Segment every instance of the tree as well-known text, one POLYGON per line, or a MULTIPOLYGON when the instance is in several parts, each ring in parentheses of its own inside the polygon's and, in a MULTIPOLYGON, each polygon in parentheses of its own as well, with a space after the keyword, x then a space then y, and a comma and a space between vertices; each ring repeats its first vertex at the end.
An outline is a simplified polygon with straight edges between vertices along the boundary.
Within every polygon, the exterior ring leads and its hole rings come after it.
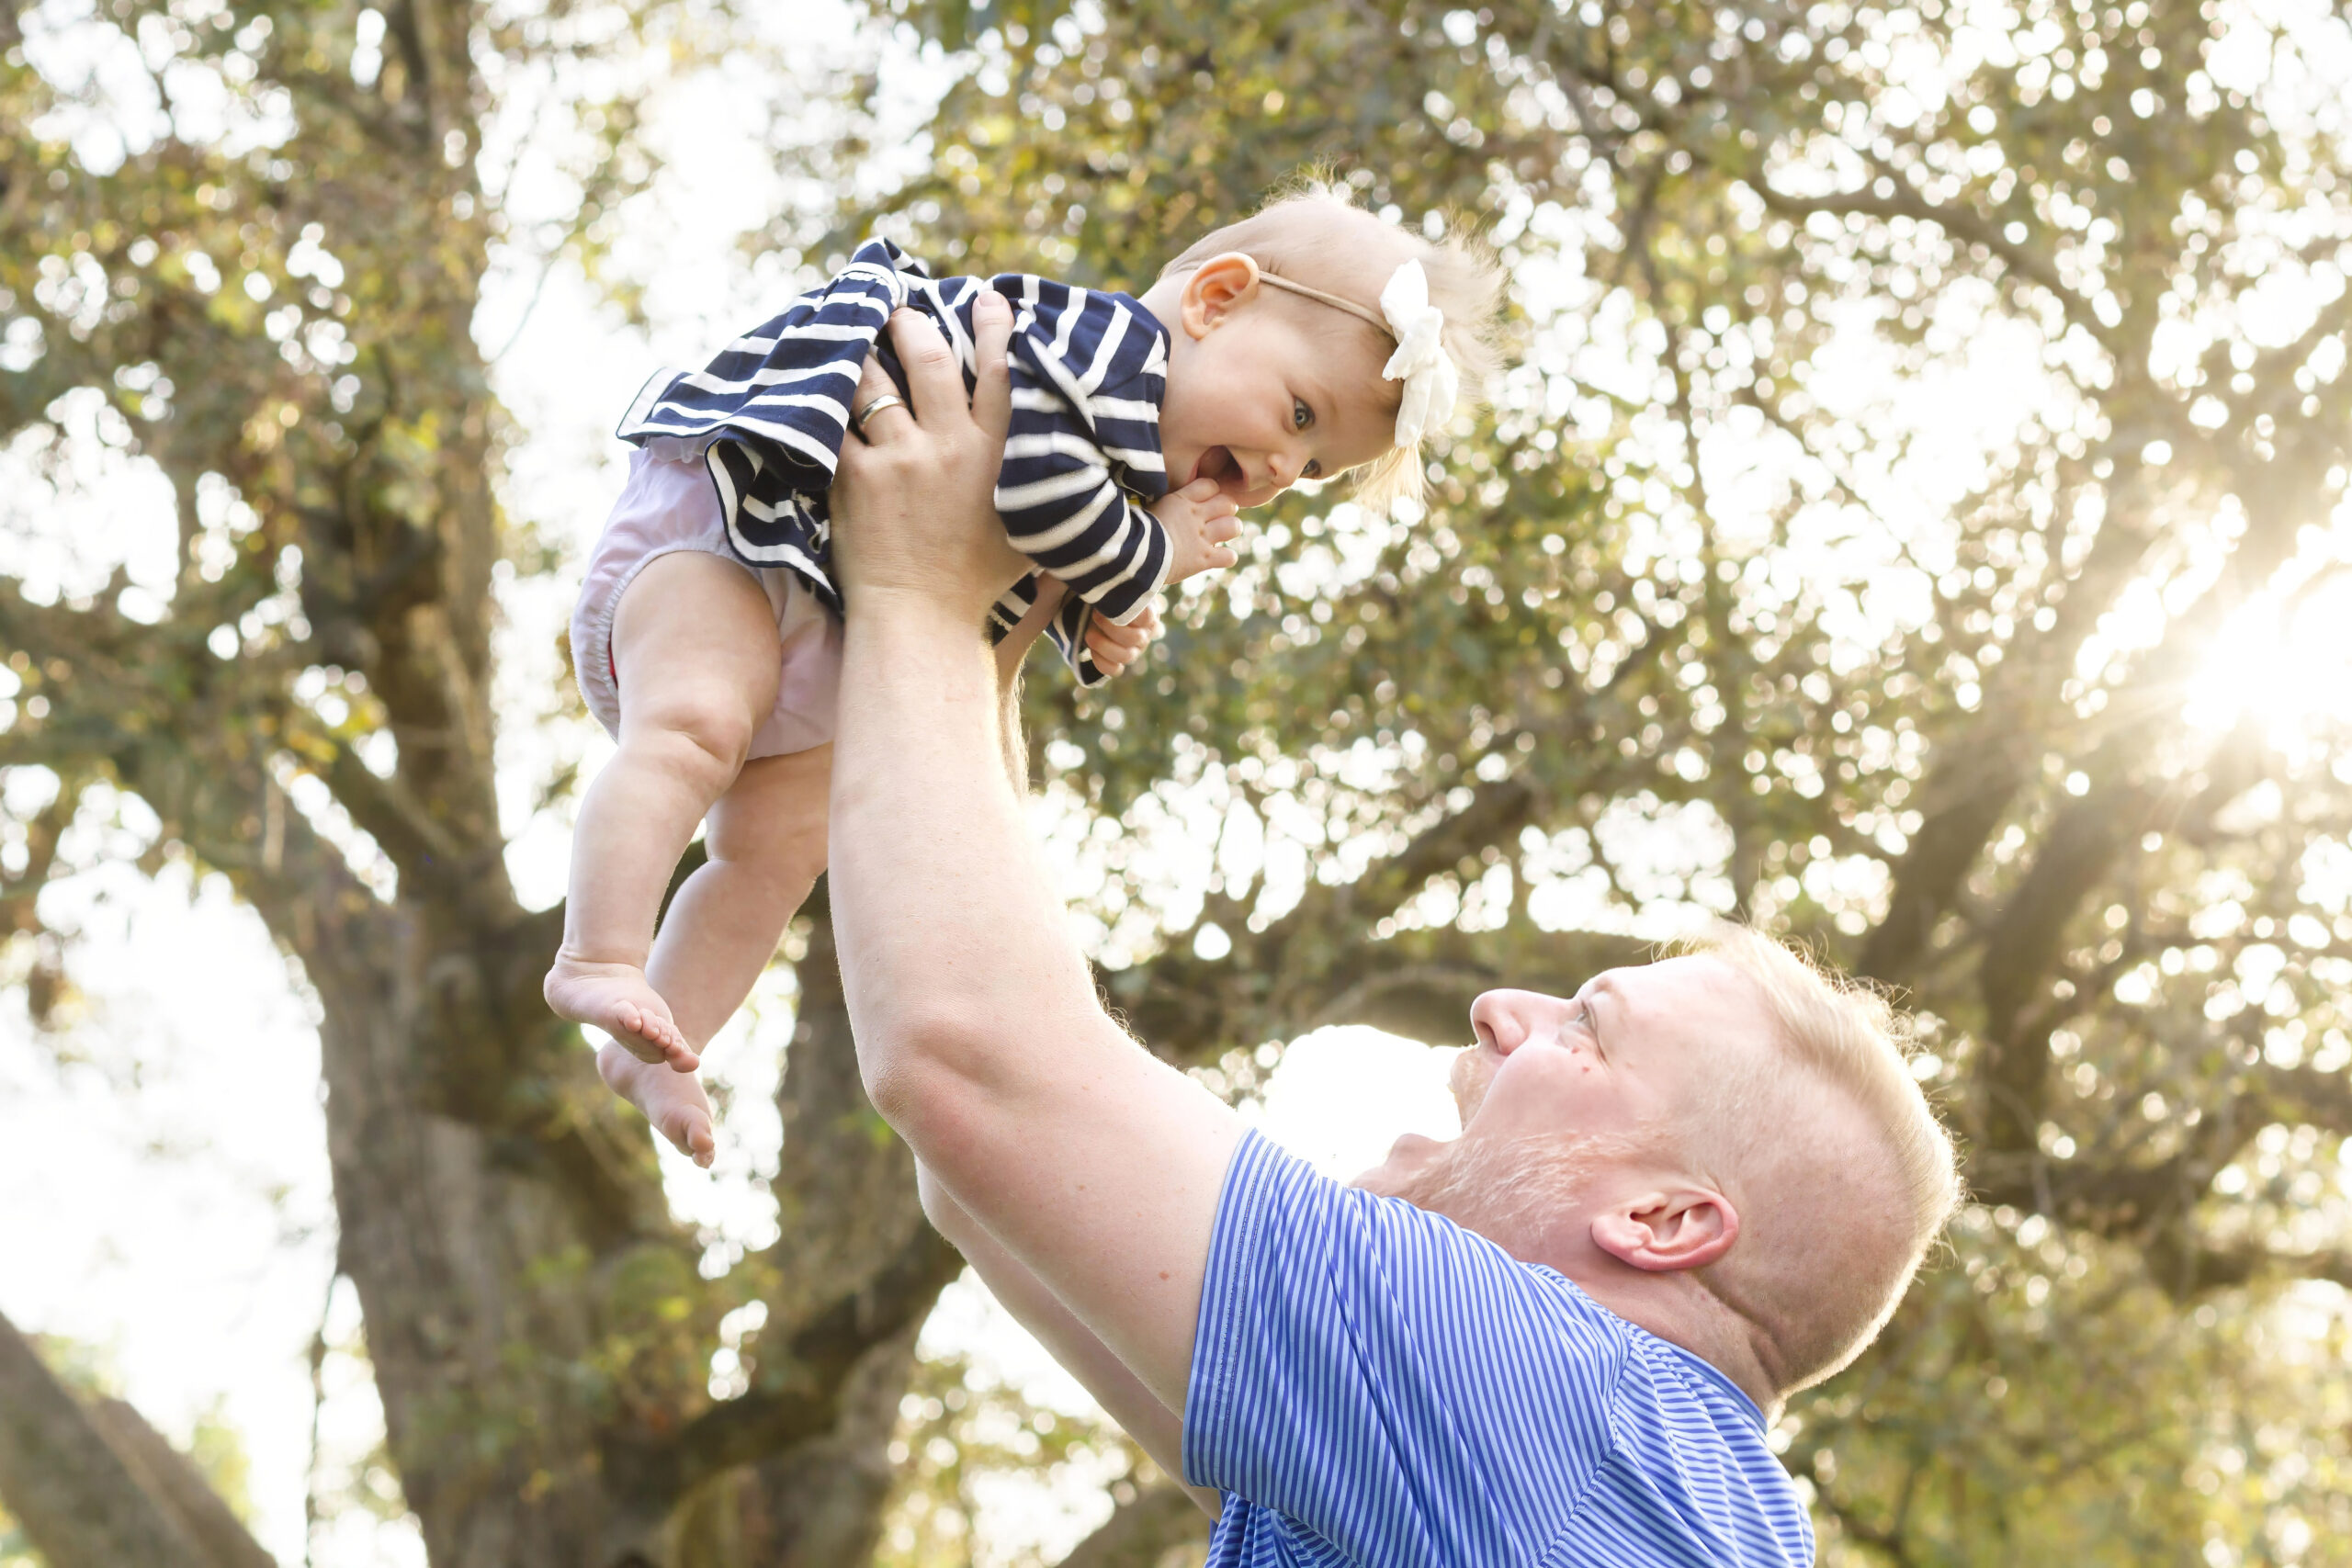
MULTIPOLYGON (((1979 1201, 1877 1353, 1798 1404, 1784 1430, 1838 1562, 2202 1561, 2207 1547, 2313 1561, 2344 1539, 2345 1389, 2318 1281, 2349 1278, 2335 1159, 2352 1112, 2335 989, 2351 972, 2346 801, 2329 752, 2347 716, 2322 697, 2181 710, 2215 652, 2330 597, 2352 414, 2351 197, 2329 67, 2345 45, 2341 13, 2158 2, 2011 8, 1297 3, 1008 4, 874 7, 968 61, 931 122, 926 172, 825 239, 771 234, 812 263, 874 221, 959 271, 1018 265, 1138 288, 1170 253, 1316 157, 1407 220, 1490 225, 1529 306, 1529 354, 1487 424, 1442 453, 1426 510, 1374 517, 1329 492, 1286 499, 1236 573, 1185 595, 1147 669, 1092 696, 1040 678, 1026 699, 1036 774, 1087 837, 1106 990, 1156 1050, 1246 1094, 1280 1043, 1336 1021, 1452 1043, 1469 996, 1498 980, 1567 987, 1705 908, 1783 929, 1915 998, 1979 1201), (2022 344, 2014 406, 1919 413, 1919 393, 1985 367, 1985 344, 2022 344), (1205 825, 1217 852, 1190 871, 1170 852, 1205 825)), ((0 429, 40 433, 102 397, 101 430, 169 478, 183 519, 177 578, 46 604, 0 586, 0 637, 20 684, 0 761, 59 781, 6 867, 11 927, 35 946, 35 1004, 62 984, 37 933, 60 830, 100 784, 138 795, 164 824, 154 848, 231 875, 319 991, 344 1267, 359 1289, 401 1476, 436 1563, 847 1562, 873 1543, 913 1330, 956 1262, 915 1215, 904 1155, 864 1120, 821 908, 811 921, 786 1076, 778 1247, 711 1280, 662 1205, 650 1156, 535 993, 560 913, 520 909, 501 863, 487 702, 500 424, 468 326, 498 207, 478 167, 491 61, 562 61, 604 45, 566 6, 529 19, 423 0, 386 7, 372 75, 356 11, 263 5, 194 22, 138 3, 114 14, 285 109, 286 140, 248 152, 166 135, 108 175, 11 130, 0 429), (755 1300, 767 1311, 733 1398, 708 1393, 717 1320, 755 1300)), ((579 243, 643 172, 627 97, 584 175, 579 243)), ((5 125, 28 127, 54 98, 9 25, 5 125)), ((74 1462, 63 1444, 0 1461, 0 1498, 74 1462)))
MULTIPOLYGON (((107 171, 34 130, 66 96, 34 68, 19 7, 0 8, 0 122, 8 134, 0 260, 10 359, 0 378, 0 429, 37 455, 76 416, 168 479, 180 529, 172 576, 51 601, 0 582, 0 640, 16 682, 0 763, 55 779, 6 870, 9 929, 40 942, 39 897, 65 826, 109 788, 137 795, 162 822, 148 855, 186 858, 229 877, 300 965, 319 1001, 342 1268, 357 1287, 400 1478, 436 1564, 848 1562, 865 1552, 889 1478, 881 1461, 916 1325, 957 1259, 919 1220, 904 1152, 867 1129, 822 929, 814 939, 785 1113, 795 1133, 776 1188, 794 1225, 772 1253, 706 1280, 695 1237, 669 1216, 647 1140, 596 1083, 576 1032, 547 1015, 537 988, 560 916, 518 906, 502 862, 490 690, 494 568, 506 550, 495 491, 503 425, 470 331, 500 195, 481 155, 492 87, 629 49, 696 45, 682 8, 649 3, 616 14, 559 4, 523 15, 425 0, 382 6, 117 5, 102 19, 144 47, 168 123, 107 171), (724 1402, 708 1391, 718 1318, 755 1300, 769 1307, 753 1389, 724 1402), (225 130, 181 103, 206 85, 226 99, 225 130)), ((570 243, 594 258, 616 205, 646 176, 634 86, 594 104, 570 243)), ((101 1451, 59 1405, 46 1438, 6 1450, 0 1494, 61 1563, 71 1557, 28 1503, 101 1451)), ((45 1006, 63 984, 53 953, 38 946, 28 999, 45 1006)), ((124 1491, 121 1517, 156 1506, 124 1491)))

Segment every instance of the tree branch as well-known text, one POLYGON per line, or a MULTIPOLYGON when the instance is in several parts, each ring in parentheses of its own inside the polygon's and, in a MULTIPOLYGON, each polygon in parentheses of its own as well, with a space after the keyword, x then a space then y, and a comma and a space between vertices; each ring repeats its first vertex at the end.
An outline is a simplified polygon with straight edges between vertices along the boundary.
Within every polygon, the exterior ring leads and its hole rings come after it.
POLYGON ((1895 189, 1890 197, 1858 191, 1817 197, 1797 196, 1773 188, 1763 169, 1752 167, 1739 172, 1770 209, 1800 220, 1815 213, 1832 217, 1864 216, 1884 220, 1903 218, 1937 226, 1963 246, 1981 246, 2017 276, 2048 292, 2060 305, 2069 323, 2082 329, 2121 365, 2132 362, 2112 330, 2100 321, 2081 295, 2065 286, 2053 266, 2024 243, 2009 242, 1998 225, 1979 214, 1939 205, 1915 193, 1896 170, 1883 169, 1883 175, 1895 189))
POLYGON ((2304 1253, 2279 1252, 2253 1243, 2218 1247, 2183 1242, 2176 1230, 2153 1239, 2143 1249, 2152 1278, 2178 1301, 2207 1292, 2275 1281, 2318 1280, 2352 1288, 2352 1250, 2334 1249, 2304 1253))
POLYGON ((1363 944, 1326 977, 1329 998, 1306 1018, 1302 1031, 1339 1024, 1364 1025, 1437 1045, 1462 1043, 1469 1003, 1481 992, 1503 985, 1566 994, 1601 970, 1644 963, 1656 954, 1657 944, 1632 936, 1583 931, 1544 931, 1523 920, 1498 931, 1468 933, 1451 928, 1402 933, 1384 942, 1363 944))
POLYGON ((669 1472, 661 1483, 669 1496, 681 1496, 721 1471, 782 1451, 832 1430, 842 1385, 860 1358, 877 1343, 918 1321, 963 1267, 962 1258, 935 1232, 924 1225, 886 1267, 833 1303, 774 1351, 763 1350, 759 1388, 713 1408, 689 1424, 654 1467, 669 1472))
POLYGON ((1132 1500, 1117 1506, 1109 1519, 1078 1544, 1059 1563, 1059 1568, 1155 1568, 1170 1551, 1181 1546, 1205 1546, 1211 1523, 1189 1493, 1170 1480, 1140 1488, 1132 1500))
POLYGON ((1984 1139, 1989 1149, 2025 1150, 2033 1148, 2046 1100, 2049 1066, 2048 1031, 2026 1026, 2030 1010, 2059 966, 2064 933, 2123 848, 2139 834, 2150 810, 2150 792, 2121 779, 2109 779, 2061 811, 2045 835, 2040 853, 1992 926, 1977 967, 1985 1016, 1983 1032, 1987 1050, 1979 1082, 1984 1093, 1984 1139))
POLYGON ((192 1463, 125 1400, 107 1398, 96 1401, 87 1410, 92 1422, 148 1493, 172 1513, 219 1568, 278 1568, 274 1558, 263 1549, 192 1463))
POLYGON ((1343 886, 1311 886, 1299 904, 1261 933, 1237 931, 1230 953, 1211 961, 1175 945, 1149 963, 1102 976, 1106 988, 1142 1038, 1172 1061, 1213 1061, 1222 1051, 1306 1026, 1356 976, 1334 979, 1340 966, 1367 956, 1360 951, 1361 932, 1391 915, 1433 877, 1476 860, 1482 850, 1509 839, 1533 818, 1539 799, 1532 786, 1515 778, 1478 785, 1469 805, 1424 829, 1399 852, 1343 886))
POLYGON ((130 1409, 97 1419, 42 1362, 31 1345, 5 1316, 0 1316, 0 1495, 53 1568, 267 1568, 270 1560, 152 1428, 130 1409))

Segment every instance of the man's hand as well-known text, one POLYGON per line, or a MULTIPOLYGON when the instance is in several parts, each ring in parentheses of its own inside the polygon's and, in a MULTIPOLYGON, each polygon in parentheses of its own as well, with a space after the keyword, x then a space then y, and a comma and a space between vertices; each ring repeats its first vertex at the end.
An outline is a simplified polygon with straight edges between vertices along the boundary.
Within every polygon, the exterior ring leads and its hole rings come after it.
MULTIPOLYGON (((877 592, 920 600, 950 624, 977 627, 997 596, 1029 568, 1007 537, 991 502, 1010 420, 1010 383, 1004 354, 1012 321, 1011 305, 992 290, 984 292, 973 308, 977 381, 967 414, 960 369, 950 346, 929 319, 910 310, 897 311, 888 328, 909 380, 910 406, 881 409, 863 423, 863 441, 844 442, 832 491, 834 561, 849 600, 877 592)), ((869 357, 851 405, 854 414, 895 390, 877 363, 869 357)))
POLYGON ((1238 536, 1238 503, 1212 479, 1203 478, 1163 496, 1148 509, 1168 534, 1171 556, 1166 582, 1171 585, 1207 570, 1227 569, 1236 564, 1237 555, 1228 543, 1238 536))

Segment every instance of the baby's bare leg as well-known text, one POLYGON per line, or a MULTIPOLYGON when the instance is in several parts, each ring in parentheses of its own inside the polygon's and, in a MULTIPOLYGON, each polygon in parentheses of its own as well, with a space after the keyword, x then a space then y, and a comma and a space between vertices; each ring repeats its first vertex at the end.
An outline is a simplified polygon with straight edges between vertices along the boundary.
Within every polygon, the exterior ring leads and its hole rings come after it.
MULTIPOLYGON (((831 749, 752 761, 708 813, 705 845, 710 858, 679 888, 654 943, 646 976, 660 995, 671 1000, 674 1022, 696 1055, 735 1011, 773 957, 783 931, 825 864, 831 749)), ((639 1059, 614 1043, 599 1053, 599 1066, 608 1085, 640 1109, 660 1133, 701 1165, 709 1165, 715 1145, 710 1108, 698 1077, 639 1059)))
POLYGON ((586 793, 577 822, 562 947, 543 985, 548 1002, 559 1015, 604 1029, 635 1056, 690 1072, 697 1059, 644 969, 662 894, 695 826, 738 776, 752 736, 774 705, 781 661, 774 610, 752 574, 727 558, 682 550, 652 560, 627 590, 616 613, 612 647, 621 691, 620 748, 586 793))

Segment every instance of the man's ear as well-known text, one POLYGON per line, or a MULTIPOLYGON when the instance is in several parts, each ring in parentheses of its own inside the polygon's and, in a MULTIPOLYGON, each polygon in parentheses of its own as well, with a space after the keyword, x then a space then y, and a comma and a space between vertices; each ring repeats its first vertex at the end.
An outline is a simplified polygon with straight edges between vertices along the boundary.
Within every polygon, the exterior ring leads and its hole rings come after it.
POLYGON ((1260 269, 1254 259, 1243 253, 1234 252, 1215 255, 1195 268, 1182 292, 1180 316, 1188 334, 1196 339, 1204 337, 1227 318, 1232 311, 1254 300, 1260 290, 1260 269))
POLYGON ((1634 1268, 1651 1272, 1680 1271, 1711 1266, 1726 1255, 1737 1239, 1740 1221, 1731 1201, 1721 1193, 1702 1187, 1644 1193, 1592 1220, 1591 1239, 1603 1252, 1634 1268))

